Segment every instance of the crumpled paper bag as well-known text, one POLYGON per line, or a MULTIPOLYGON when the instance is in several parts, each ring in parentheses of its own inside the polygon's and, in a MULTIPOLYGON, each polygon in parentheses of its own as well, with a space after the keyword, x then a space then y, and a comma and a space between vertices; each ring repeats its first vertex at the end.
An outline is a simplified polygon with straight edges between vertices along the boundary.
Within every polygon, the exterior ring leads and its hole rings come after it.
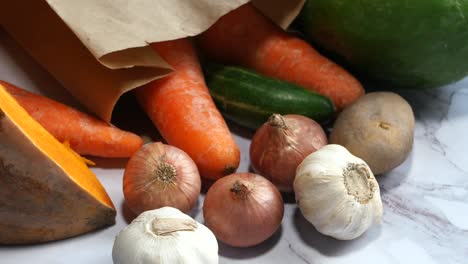
MULTIPOLYGON (((250 1, 248 0, 81 0, 54 0, 38 1, 16 0, 0 2, 0 25, 44 67, 82 104, 89 110, 105 121, 110 122, 113 109, 120 96, 124 93, 170 73, 172 68, 149 47, 148 43, 170 40, 199 34, 207 29, 223 15, 250 1)), ((305 0, 252 0, 253 4, 280 26, 287 27, 299 12, 305 0)))

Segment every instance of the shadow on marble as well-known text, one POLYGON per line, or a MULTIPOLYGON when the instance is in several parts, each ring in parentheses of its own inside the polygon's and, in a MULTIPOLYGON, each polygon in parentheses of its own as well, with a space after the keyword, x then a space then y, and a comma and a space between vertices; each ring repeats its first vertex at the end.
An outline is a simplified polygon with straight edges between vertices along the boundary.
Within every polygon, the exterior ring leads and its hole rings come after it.
MULTIPOLYGON (((204 177, 201 177, 201 181, 202 185, 201 190, 201 194, 206 194, 211 187, 216 181, 217 180, 208 179, 204 177)), ((256 173, 250 165, 249 166, 248 172, 251 173, 256 173)), ((235 173, 245 173, 242 171, 238 171, 235 173)))
POLYGON ((409 154, 406 160, 396 168, 386 173, 376 176, 376 180, 378 181, 381 193, 382 194, 389 191, 394 188, 398 187, 405 183, 410 173, 413 162, 414 157, 413 156, 414 151, 412 150, 409 154))
MULTIPOLYGON (((129 224, 138 216, 132 212, 125 202, 124 198, 121 203, 120 210, 126 223, 129 224)), ((200 205, 200 201, 198 198, 197 201, 192 210, 186 214, 188 214, 188 215, 195 219, 198 215, 202 213, 202 208, 200 205)))
POLYGON ((280 241, 282 236, 283 229, 281 225, 280 228, 268 239, 260 244, 256 246, 245 248, 239 248, 230 246, 218 240, 219 248, 219 255, 227 258, 234 259, 250 259, 265 254, 274 248, 276 244, 280 241))
POLYGON ((426 90, 418 92, 414 91, 400 91, 399 94, 407 100, 413 109, 416 120, 416 122, 421 122, 424 124, 438 124, 447 114, 449 110, 453 94, 457 92, 457 89, 452 87, 446 87, 433 90, 426 90))
POLYGON ((204 177, 201 177, 201 194, 206 195, 206 194, 211 187, 215 182, 215 180, 208 179, 204 177))
POLYGON ((86 156, 84 157, 94 162, 97 165, 89 167, 92 169, 94 168, 99 169, 124 169, 128 161, 128 158, 105 158, 90 156, 86 156))
POLYGON ((202 202, 200 202, 200 199, 197 199, 197 200, 191 211, 187 213, 190 216, 195 219, 198 215, 203 214, 203 211, 202 202))
POLYGON ((249 163, 248 172, 253 173, 257 173, 254 169, 251 163, 252 162, 249 163))
POLYGON ((138 103, 133 93, 129 92, 122 95, 117 102, 117 103, 113 110, 111 123, 121 129, 127 131, 135 133, 142 137, 142 138, 145 143, 150 142, 161 142, 166 143, 160 134, 158 130, 147 115, 142 109, 138 103))
MULTIPOLYGON (((60 246, 66 243, 73 243, 77 241, 85 241, 88 239, 95 239, 95 237, 99 237, 101 235, 98 233, 103 233, 113 226, 103 226, 97 229, 88 231, 84 233, 78 234, 74 236, 66 238, 56 240, 40 242, 27 244, 14 244, 10 245, 4 244, 0 244, 0 263, 4 264, 3 260, 2 251, 8 252, 19 251, 26 251, 29 249, 43 249, 45 250, 53 246, 60 246)), ((30 263, 38 263, 36 262, 27 262, 30 263)))
POLYGON ((381 233, 381 225, 374 225, 371 229, 366 231, 363 235, 353 240, 348 241, 342 240, 338 240, 320 233, 316 230, 314 226, 307 221, 301 213, 299 208, 296 208, 293 219, 296 230, 299 237, 304 243, 320 252, 322 254, 328 256, 341 256, 360 250, 377 239, 381 233))
POLYGON ((125 202, 125 200, 123 199, 120 207, 122 214, 123 218, 124 218, 127 225, 131 223, 137 216, 137 215, 132 212, 130 208, 129 208, 125 202))
POLYGON ((284 203, 287 204, 296 204, 295 196, 294 192, 281 192, 282 198, 284 203))
POLYGON ((232 133, 242 138, 247 139, 251 139, 255 133, 256 132, 252 130, 241 126, 229 120, 225 119, 228 126, 231 132, 232 133))

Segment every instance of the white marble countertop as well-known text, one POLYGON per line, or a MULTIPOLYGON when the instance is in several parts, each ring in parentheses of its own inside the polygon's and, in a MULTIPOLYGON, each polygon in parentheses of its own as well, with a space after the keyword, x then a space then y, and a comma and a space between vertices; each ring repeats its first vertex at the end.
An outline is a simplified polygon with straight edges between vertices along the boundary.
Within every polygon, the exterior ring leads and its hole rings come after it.
MULTIPOLYGON (((372 228, 361 237, 352 241, 340 241, 321 235, 304 218, 294 203, 293 197, 286 197, 285 215, 280 230, 270 239, 258 246, 246 249, 236 249, 220 243, 220 263, 380 263, 428 263, 468 263, 468 138, 466 134, 468 130, 468 77, 456 83, 429 91, 403 91, 399 92, 412 104, 416 117, 416 126, 414 146, 409 158, 400 166, 386 175, 378 177, 381 189, 384 210, 383 223, 372 228)), ((22 263, 68 263, 106 264, 112 263, 111 254, 114 237, 128 223, 129 217, 125 209, 122 191, 122 177, 125 160, 97 160, 98 166, 93 168, 114 202, 118 213, 115 225, 70 239, 37 245, 6 247, 0 247, 0 264, 22 263)), ((2 31, 0 31, 0 78, 27 89, 38 92, 73 105, 77 104, 53 78, 38 65, 2 31)), ((242 150, 242 159, 239 171, 247 171, 249 167, 248 151, 251 134, 233 126, 232 130, 242 150)), ((202 197, 192 215, 203 222, 201 210, 203 202, 202 197)))

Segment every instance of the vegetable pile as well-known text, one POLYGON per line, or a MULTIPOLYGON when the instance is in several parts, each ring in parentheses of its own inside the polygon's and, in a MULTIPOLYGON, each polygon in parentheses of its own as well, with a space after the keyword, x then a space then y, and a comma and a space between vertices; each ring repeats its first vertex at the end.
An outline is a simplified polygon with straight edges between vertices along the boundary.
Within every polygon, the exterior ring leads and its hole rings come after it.
POLYGON ((304 40, 276 26, 249 3, 224 16, 209 29, 193 40, 181 39, 150 44, 174 69, 174 73, 134 90, 133 94, 165 141, 144 143, 136 134, 122 130, 47 98, 32 94, 5 82, 0 83, 0 201, 7 201, 8 206, 0 205, 0 218, 10 226, 0 225, 0 244, 32 243, 60 239, 76 235, 113 223, 115 210, 103 187, 87 167, 79 154, 106 157, 129 157, 123 176, 122 189, 126 205, 138 217, 116 237, 112 255, 115 263, 217 263, 218 240, 235 247, 248 247, 258 245, 269 238, 280 228, 285 206, 280 192, 294 192, 297 205, 304 216, 320 233, 342 240, 355 239, 382 219, 383 211, 377 175, 393 170, 408 157, 412 147, 415 121, 411 106, 398 94, 391 92, 366 93, 360 82, 342 67, 322 55, 304 40), (241 153, 225 119, 254 132, 248 153, 241 153), (215 182, 208 188, 203 205, 203 214, 206 227, 187 215, 195 207, 205 181, 215 182), (249 154, 253 172, 238 172, 241 155, 249 154), (38 231, 48 229, 46 237, 38 231), (72 226, 65 219, 74 219, 72 226))
POLYGON ((291 82, 330 98, 338 109, 344 108, 364 93, 364 89, 358 80, 341 67, 317 52, 313 47, 303 40, 286 32, 274 24, 251 5, 246 4, 222 17, 211 27, 197 38, 197 42, 202 50, 210 57, 222 63, 239 65, 250 68, 265 75, 291 82))

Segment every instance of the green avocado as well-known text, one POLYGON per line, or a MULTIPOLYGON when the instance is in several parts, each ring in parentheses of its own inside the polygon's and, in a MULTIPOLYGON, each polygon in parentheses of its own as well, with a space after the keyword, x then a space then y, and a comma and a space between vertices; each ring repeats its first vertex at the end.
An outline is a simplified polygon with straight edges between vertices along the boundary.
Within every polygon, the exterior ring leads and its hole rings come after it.
POLYGON ((468 75, 468 0, 308 0, 296 21, 306 38, 324 50, 329 52, 339 60, 344 62, 351 70, 382 83, 403 88, 425 88, 436 87, 456 81, 468 75))

